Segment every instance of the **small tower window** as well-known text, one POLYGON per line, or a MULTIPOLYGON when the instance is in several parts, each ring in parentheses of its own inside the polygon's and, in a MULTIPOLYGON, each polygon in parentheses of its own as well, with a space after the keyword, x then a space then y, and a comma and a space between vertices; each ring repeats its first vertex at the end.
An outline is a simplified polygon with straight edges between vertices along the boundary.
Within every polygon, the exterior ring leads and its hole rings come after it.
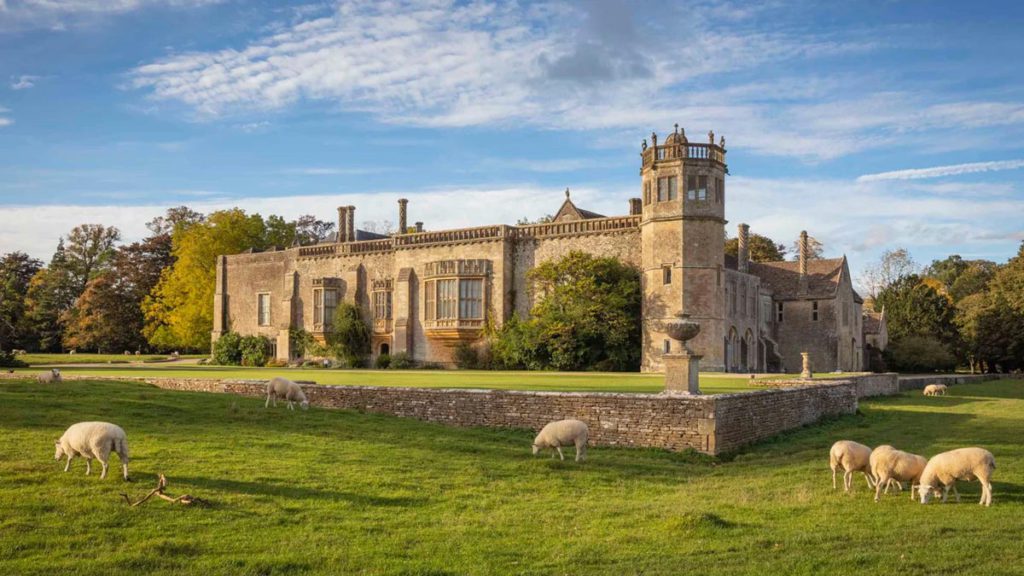
POLYGON ((783 323, 783 318, 784 302, 776 302, 776 323, 783 323))
POLYGON ((672 280, 672 267, 667 265, 662 267, 663 277, 663 285, 667 285, 671 284, 672 280))
POLYGON ((707 195, 708 177, 705 175, 690 175, 687 180, 687 199, 693 201, 707 201, 707 195))
POLYGON ((663 342, 663 353, 665 354, 669 354, 670 352, 670 340, 666 339, 663 342))
POLYGON ((715 199, 717 203, 722 203, 724 195, 724 181, 720 178, 716 178, 715 189, 715 199))
POLYGON ((819 301, 812 301, 812 321, 819 321, 819 301))
POLYGON ((658 148, 657 151, 657 158, 658 160, 662 160, 666 158, 667 150, 666 148, 658 148))

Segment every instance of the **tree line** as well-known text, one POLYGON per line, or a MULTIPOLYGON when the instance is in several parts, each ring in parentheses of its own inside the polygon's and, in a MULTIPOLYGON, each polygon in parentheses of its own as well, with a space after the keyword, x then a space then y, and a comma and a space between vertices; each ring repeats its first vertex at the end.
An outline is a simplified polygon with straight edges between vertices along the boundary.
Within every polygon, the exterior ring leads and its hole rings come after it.
POLYGON ((275 214, 266 218, 235 208, 205 215, 183 206, 167 210, 165 214, 147 223, 148 237, 129 244, 122 243, 119 229, 98 224, 80 224, 61 237, 48 264, 19 251, 0 255, 0 351, 60 352, 70 350, 112 353, 143 351, 208 351, 212 326, 216 255, 312 243, 327 239, 335 225, 307 215, 290 222, 275 214))

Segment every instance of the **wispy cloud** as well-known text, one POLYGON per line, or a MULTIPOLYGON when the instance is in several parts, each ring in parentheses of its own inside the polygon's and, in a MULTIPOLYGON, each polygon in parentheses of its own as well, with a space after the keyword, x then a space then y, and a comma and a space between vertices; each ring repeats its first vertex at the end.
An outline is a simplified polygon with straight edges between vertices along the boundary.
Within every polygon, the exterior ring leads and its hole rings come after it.
POLYGON ((0 127, 8 126, 13 124, 14 120, 4 115, 9 114, 10 110, 0 105, 0 127))
POLYGON ((122 14, 154 6, 162 6, 174 8, 190 8, 223 2, 225 0, 0 0, 0 31, 30 28, 49 28, 53 30, 64 30, 70 25, 107 15, 122 14))
POLYGON ((857 177, 857 182, 868 182, 888 180, 905 180, 935 178, 977 173, 1010 170, 1024 168, 1024 159, 1017 160, 993 161, 940 166, 927 168, 899 170, 865 175, 857 177))
POLYGON ((21 75, 13 78, 10 87, 13 90, 22 90, 31 88, 35 86, 36 81, 40 79, 40 76, 30 75, 21 75))
POLYGON ((292 168, 281 171, 285 174, 308 176, 327 176, 379 174, 386 171, 392 171, 396 170, 395 168, 379 167, 302 167, 300 168, 292 168))

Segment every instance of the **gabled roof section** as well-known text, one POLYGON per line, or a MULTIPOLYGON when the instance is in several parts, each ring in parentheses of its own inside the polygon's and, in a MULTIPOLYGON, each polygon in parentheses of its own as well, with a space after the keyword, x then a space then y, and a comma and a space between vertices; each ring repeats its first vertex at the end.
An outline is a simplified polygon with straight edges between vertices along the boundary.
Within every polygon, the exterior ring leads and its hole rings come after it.
POLYGON ((750 273, 756 275, 773 290, 776 298, 785 299, 802 297, 815 298, 834 298, 846 267, 846 258, 808 260, 807 293, 801 293, 800 286, 799 263, 795 261, 757 263, 752 261, 749 265, 750 273))
POLYGON ((885 319, 884 312, 866 311, 863 312, 863 334, 880 334, 885 319))
POLYGON ((554 222, 581 220, 600 218, 606 217, 600 214, 579 208, 572 202, 569 196, 569 188, 565 190, 566 198, 559 210, 553 218, 554 222))

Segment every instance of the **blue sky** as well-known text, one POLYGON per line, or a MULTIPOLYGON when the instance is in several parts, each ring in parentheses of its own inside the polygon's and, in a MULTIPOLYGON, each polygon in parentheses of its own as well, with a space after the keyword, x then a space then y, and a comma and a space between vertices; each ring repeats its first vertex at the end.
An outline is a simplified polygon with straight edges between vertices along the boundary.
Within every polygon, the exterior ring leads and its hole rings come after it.
POLYGON ((430 229, 513 221, 556 211, 567 186, 580 206, 610 215, 626 213, 628 197, 638 195, 638 156, 641 139, 679 123, 692 138, 714 131, 727 137, 730 171, 727 211, 730 233, 740 221, 788 245, 803 228, 823 242, 829 255, 848 254, 855 273, 889 247, 907 247, 919 262, 953 253, 1002 261, 1016 252, 1024 233, 1024 87, 1020 59, 1024 52, 1024 6, 1016 2, 724 2, 636 3, 615 1, 476 3, 431 0, 284 2, 229 0, 0 0, 0 228, 0 252, 21 249, 45 260, 62 234, 79 222, 115 224, 129 241, 145 234, 144 221, 179 203, 207 210, 237 205, 266 214, 334 216, 337 204, 357 205, 357 222, 395 220, 397 197, 410 198, 410 220, 423 220, 430 229))

